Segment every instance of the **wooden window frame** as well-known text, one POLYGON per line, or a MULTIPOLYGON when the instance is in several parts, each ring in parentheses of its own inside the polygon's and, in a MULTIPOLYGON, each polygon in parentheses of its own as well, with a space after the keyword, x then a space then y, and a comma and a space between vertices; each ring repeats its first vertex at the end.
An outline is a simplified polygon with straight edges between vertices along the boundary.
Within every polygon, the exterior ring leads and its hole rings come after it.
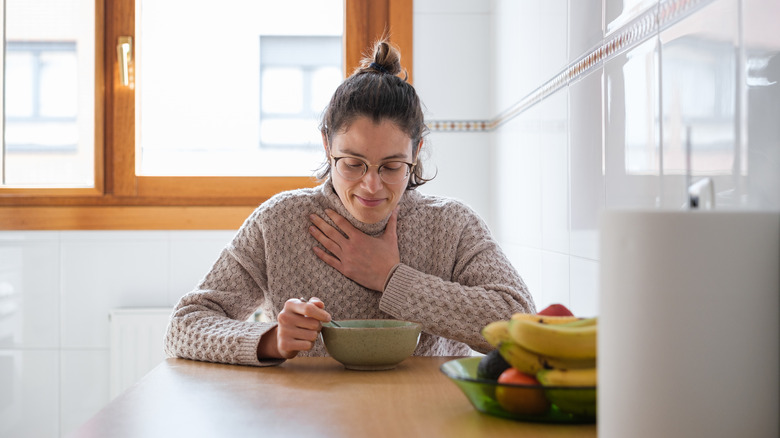
MULTIPOLYGON (((0 187, 0 230, 153 230, 236 229, 257 206, 275 194, 285 190, 313 186, 318 183, 311 177, 185 177, 139 176, 135 174, 135 92, 133 88, 120 85, 118 63, 116 59, 116 42, 119 36, 135 36, 135 0, 96 0, 95 119, 95 187, 84 189, 75 188, 51 189, 0 187)), ((345 0, 344 71, 348 75, 357 67, 363 55, 373 42, 386 33, 403 54, 403 63, 412 81, 412 59, 413 0, 345 0)))

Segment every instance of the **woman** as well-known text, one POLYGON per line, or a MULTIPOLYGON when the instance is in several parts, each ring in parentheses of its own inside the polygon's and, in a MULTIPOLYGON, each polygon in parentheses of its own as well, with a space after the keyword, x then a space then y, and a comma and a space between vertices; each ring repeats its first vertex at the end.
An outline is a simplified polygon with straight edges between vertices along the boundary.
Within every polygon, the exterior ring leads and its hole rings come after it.
POLYGON ((247 365, 271 365, 298 355, 319 356, 327 354, 318 336, 322 323, 335 319, 393 318, 420 321, 424 327, 415 355, 468 355, 471 349, 484 352, 493 348, 480 336, 480 329, 491 321, 507 319, 515 312, 535 312, 534 304, 525 284, 497 245, 483 221, 468 206, 451 199, 422 195, 414 189, 426 182, 418 159, 426 131, 420 101, 413 87, 397 75, 402 71, 399 52, 385 41, 378 42, 371 57, 337 88, 323 116, 321 130, 327 161, 319 175, 322 183, 319 187, 280 193, 264 203, 249 217, 196 290, 182 297, 175 310, 165 340, 167 355, 193 359, 247 365), (259 307, 270 322, 246 322, 259 307))

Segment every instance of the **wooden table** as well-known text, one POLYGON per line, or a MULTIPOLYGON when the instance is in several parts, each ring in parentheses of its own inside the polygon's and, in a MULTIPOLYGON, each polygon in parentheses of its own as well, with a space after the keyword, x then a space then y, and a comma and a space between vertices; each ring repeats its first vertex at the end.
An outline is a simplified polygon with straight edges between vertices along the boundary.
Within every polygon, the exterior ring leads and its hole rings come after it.
POLYGON ((475 410, 456 385, 439 371, 439 365, 453 358, 439 357, 411 357, 390 371, 350 371, 331 358, 295 358, 279 366, 262 368, 216 364, 179 359, 167 359, 136 384, 110 403, 71 436, 77 437, 256 437, 448 437, 596 437, 596 425, 553 425, 518 422, 482 414, 475 410))

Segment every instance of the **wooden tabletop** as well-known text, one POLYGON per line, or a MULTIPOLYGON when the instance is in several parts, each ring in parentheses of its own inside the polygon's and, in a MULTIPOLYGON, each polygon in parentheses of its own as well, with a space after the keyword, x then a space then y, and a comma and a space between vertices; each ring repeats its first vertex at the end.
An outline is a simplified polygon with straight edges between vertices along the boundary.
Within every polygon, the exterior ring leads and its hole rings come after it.
POLYGON ((424 437, 596 437, 596 425, 554 425, 518 422, 482 414, 475 410, 457 386, 439 371, 440 365, 453 358, 441 357, 411 357, 390 371, 350 371, 331 358, 295 358, 279 366, 262 368, 218 364, 168 358, 140 381, 110 403, 71 436, 76 437, 251 437, 424 437))

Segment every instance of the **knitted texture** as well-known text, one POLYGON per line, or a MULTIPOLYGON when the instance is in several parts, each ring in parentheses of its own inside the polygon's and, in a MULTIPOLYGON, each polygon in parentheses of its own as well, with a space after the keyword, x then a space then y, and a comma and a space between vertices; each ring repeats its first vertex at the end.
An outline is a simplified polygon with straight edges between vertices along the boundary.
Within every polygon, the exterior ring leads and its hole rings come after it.
MULTIPOLYGON (((367 235, 377 236, 383 234, 387 221, 366 225, 349 215, 328 180, 318 187, 280 193, 259 206, 241 227, 195 290, 182 297, 174 311, 165 337, 165 350, 168 355, 206 361, 250 365, 277 365, 281 360, 257 360, 257 347, 261 336, 275 326, 275 322, 249 322, 247 318, 259 308, 267 318, 274 321, 288 299, 318 296, 335 320, 376 318, 413 320, 422 323, 424 329, 414 355, 467 356, 472 349, 485 353, 493 348, 480 335, 481 328, 492 321, 509 319, 514 312, 535 313, 533 300, 520 276, 493 239, 486 225, 472 209, 457 200, 425 195, 415 190, 406 190, 399 203, 397 233, 401 263, 392 274, 383 292, 368 289, 352 281, 319 259, 311 249, 319 243, 308 233, 310 213, 316 214, 335 226, 325 213, 326 208, 334 210, 367 235)), ((299 356, 324 356, 328 354, 319 338, 310 351, 301 352, 299 356)))

